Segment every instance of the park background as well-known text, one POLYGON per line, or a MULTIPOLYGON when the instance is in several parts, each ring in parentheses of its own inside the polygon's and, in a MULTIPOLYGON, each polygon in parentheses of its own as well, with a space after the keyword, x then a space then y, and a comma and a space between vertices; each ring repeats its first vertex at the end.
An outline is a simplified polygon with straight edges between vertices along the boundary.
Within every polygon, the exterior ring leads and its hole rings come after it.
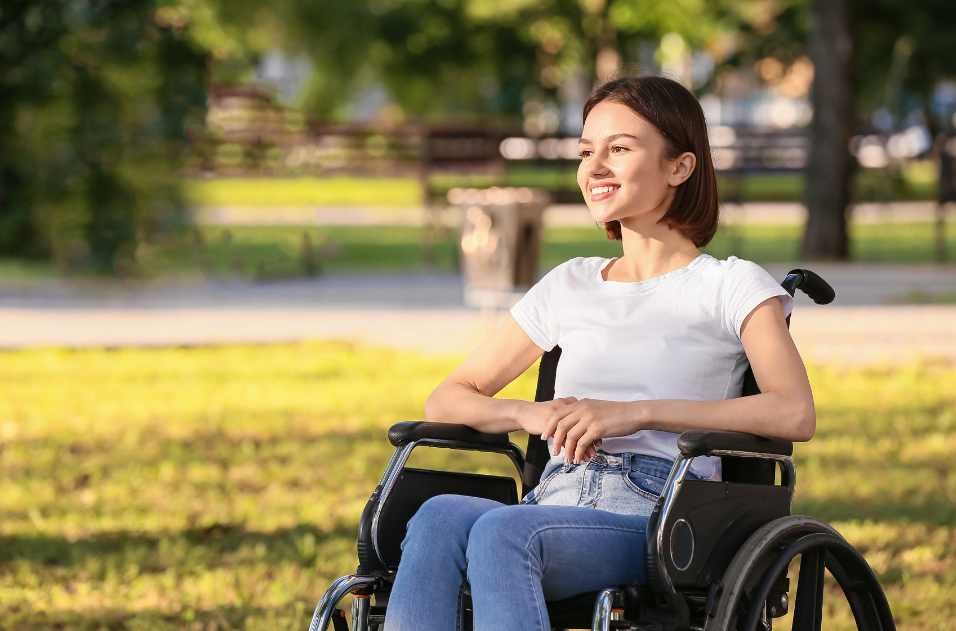
MULTIPOLYGON (((818 409, 818 435, 795 449, 799 480, 794 511, 830 521, 865 555, 883 583, 900 629, 952 630, 956 604, 956 366, 956 210, 956 4, 937 0, 369 0, 350 2, 214 0, 7 0, 0 11, 0 569, 0 627, 7 629, 305 629, 316 600, 331 580, 354 570, 357 519, 390 453, 384 431, 394 422, 420 418, 426 394, 507 315, 501 304, 465 303, 463 209, 480 195, 547 194, 538 275, 573 256, 615 256, 621 248, 590 221, 574 181, 579 112, 594 81, 615 73, 664 74, 682 81, 702 100, 719 169, 723 224, 707 253, 753 259, 781 279, 791 267, 809 266, 835 285, 837 301, 826 308, 798 299, 792 333, 808 365, 818 409)), ((489 457, 422 453, 417 465, 509 473, 507 464, 489 457)), ((499 395, 532 398, 534 368, 499 395)), ((832 628, 852 627, 847 608, 830 609, 832 628)))

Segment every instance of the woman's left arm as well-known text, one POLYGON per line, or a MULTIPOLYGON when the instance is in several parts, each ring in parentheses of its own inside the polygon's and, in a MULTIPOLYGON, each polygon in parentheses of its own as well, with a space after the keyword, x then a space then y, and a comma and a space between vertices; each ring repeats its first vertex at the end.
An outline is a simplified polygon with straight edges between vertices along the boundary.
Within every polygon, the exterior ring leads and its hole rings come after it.
POLYGON ((663 400, 617 402, 583 399, 556 411, 546 426, 543 439, 553 435, 555 455, 564 446, 567 459, 578 462, 584 459, 587 448, 596 440, 609 437, 629 435, 641 430, 656 430, 678 433, 690 429, 706 429, 749 433, 773 439, 792 441, 807 441, 814 435, 816 422, 814 404, 806 370, 787 328, 780 300, 771 298, 758 305, 746 318, 741 328, 741 340, 761 391, 760 395, 715 401, 663 400))

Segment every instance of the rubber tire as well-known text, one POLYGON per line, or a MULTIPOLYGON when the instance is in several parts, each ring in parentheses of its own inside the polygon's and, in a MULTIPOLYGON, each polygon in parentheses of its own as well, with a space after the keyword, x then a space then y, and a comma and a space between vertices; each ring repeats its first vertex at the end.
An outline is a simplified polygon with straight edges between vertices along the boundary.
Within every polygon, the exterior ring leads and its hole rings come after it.
POLYGON ((741 594, 752 591, 770 566, 785 547, 799 538, 810 534, 821 533, 831 534, 843 539, 837 531, 827 524, 811 517, 803 516, 789 516, 777 519, 766 524, 759 529, 748 539, 735 556, 722 579, 723 589, 714 617, 705 627, 706 631, 735 631, 737 602, 741 594))

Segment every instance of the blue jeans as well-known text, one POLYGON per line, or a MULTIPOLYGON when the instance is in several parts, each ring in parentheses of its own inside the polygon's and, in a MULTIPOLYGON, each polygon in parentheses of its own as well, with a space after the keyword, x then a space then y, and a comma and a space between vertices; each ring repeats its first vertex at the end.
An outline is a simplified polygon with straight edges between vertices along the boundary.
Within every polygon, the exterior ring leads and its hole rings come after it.
POLYGON ((672 465, 669 461, 647 456, 601 453, 588 463, 566 465, 552 472, 517 506, 507 506, 490 500, 456 495, 440 495, 425 502, 409 523, 402 556, 387 610, 385 631, 449 631, 462 628, 462 593, 470 585, 476 631, 534 630, 551 631, 545 600, 557 600, 627 582, 644 582, 643 553, 647 520, 672 465))

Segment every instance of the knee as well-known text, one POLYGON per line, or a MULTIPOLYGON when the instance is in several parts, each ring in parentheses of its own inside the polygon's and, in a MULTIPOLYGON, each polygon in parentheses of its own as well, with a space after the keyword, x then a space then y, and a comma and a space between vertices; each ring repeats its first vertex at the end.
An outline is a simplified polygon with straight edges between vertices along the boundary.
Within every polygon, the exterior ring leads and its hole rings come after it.
POLYGON ((426 542, 430 546, 449 546, 464 547, 469 531, 483 508, 473 497, 454 495, 439 495, 425 501, 408 523, 406 530, 406 537, 402 545, 403 550, 408 543, 415 540, 426 542))
POLYGON ((531 543, 535 535, 533 526, 526 517, 528 512, 525 507, 511 506, 488 512, 476 521, 469 534, 467 552, 470 565, 473 560, 479 562, 492 559, 499 559, 503 556, 526 555, 534 553, 531 543))
POLYGON ((456 500, 461 496, 447 495, 439 495, 429 499, 422 504, 409 522, 407 528, 409 532, 414 528, 430 530, 437 526, 441 526, 442 522, 446 521, 450 515, 454 514, 456 500))

